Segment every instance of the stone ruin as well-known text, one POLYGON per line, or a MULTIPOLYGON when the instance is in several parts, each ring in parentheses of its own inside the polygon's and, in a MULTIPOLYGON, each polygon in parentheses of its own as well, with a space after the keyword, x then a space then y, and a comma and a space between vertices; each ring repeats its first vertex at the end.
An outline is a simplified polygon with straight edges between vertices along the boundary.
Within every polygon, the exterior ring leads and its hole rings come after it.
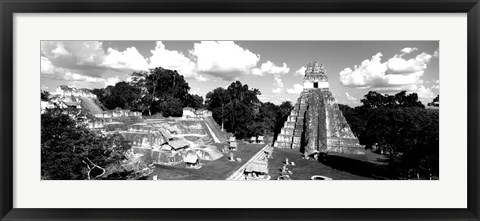
POLYGON ((305 72, 304 83, 304 89, 297 101, 275 142, 273 147, 284 148, 299 149, 306 156, 312 156, 317 157, 321 153, 325 154, 329 152, 356 154, 364 154, 365 148, 359 142, 352 132, 338 105, 329 89, 328 78, 324 66, 316 62, 309 63, 305 72))

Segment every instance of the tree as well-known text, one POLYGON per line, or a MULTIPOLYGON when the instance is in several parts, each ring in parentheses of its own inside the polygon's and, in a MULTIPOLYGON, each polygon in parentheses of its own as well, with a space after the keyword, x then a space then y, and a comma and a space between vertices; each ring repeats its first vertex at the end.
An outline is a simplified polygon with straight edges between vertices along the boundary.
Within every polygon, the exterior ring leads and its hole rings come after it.
POLYGON ((204 107, 204 102, 203 97, 195 94, 188 94, 187 93, 186 98, 183 104, 183 107, 191 107, 195 109, 200 109, 204 107))
POLYGON ((212 111, 212 116, 217 123, 223 126, 221 127, 223 128, 226 117, 225 107, 229 100, 230 100, 229 95, 226 89, 219 87, 217 88, 216 88, 212 91, 208 92, 206 96, 205 106, 206 106, 208 110, 212 111))
POLYGON ((44 101, 48 101, 49 99, 50 93, 47 91, 41 90, 41 100, 44 101))
POLYGON ((276 113, 275 129, 274 132, 275 136, 279 134, 284 124, 293 108, 292 103, 289 101, 283 101, 278 107, 276 113))
POLYGON ((437 95, 430 104, 429 102, 428 105, 428 106, 435 107, 439 107, 439 95, 437 95))
POLYGON ((170 70, 157 67, 148 71, 136 72, 132 73, 132 80, 130 84, 135 87, 140 89, 140 105, 137 106, 143 111, 148 111, 149 115, 151 115, 157 112, 162 112, 166 118, 171 115, 165 115, 172 112, 171 107, 168 111, 164 111, 158 107, 166 107, 168 103, 172 101, 173 98, 178 99, 182 104, 180 107, 174 106, 180 110, 172 111, 176 113, 182 110, 183 103, 187 98, 188 92, 190 88, 182 75, 179 75, 177 71, 170 70))
POLYGON ((102 135, 94 131, 89 130, 68 116, 69 115, 62 114, 63 110, 59 109, 51 109, 41 115, 41 173, 42 179, 67 180, 92 179, 102 179, 105 174, 107 169, 114 164, 118 163, 125 158, 124 154, 126 150, 130 149, 130 144, 119 135, 102 135))
POLYGON ((439 117, 437 109, 425 109, 423 105, 418 100, 417 94, 413 93, 408 95, 403 91, 394 95, 384 95, 370 91, 362 100, 363 105, 353 108, 343 105, 339 105, 354 134, 359 138, 360 143, 368 147, 374 144, 390 153, 390 166, 396 170, 391 172, 396 174, 400 177, 407 178, 409 173, 413 171, 423 177, 428 178, 431 174, 438 175, 438 153, 439 147, 438 138, 439 126, 438 128, 439 117))
POLYGON ((259 109, 259 111, 254 120, 252 124, 250 124, 251 129, 250 131, 250 135, 248 136, 256 136, 263 135, 267 134, 274 135, 275 127, 276 127, 277 117, 278 108, 275 104, 268 102, 266 103, 262 103, 259 109))
POLYGON ((389 95, 387 94, 383 95, 379 93, 374 91, 370 91, 364 97, 361 101, 364 108, 386 108, 409 107, 417 107, 424 108, 424 105, 418 100, 418 96, 416 93, 406 94, 406 91, 402 91, 394 95, 389 95))
POLYGON ((183 112, 182 105, 182 103, 180 99, 173 97, 167 97, 161 102, 155 102, 153 107, 151 109, 153 113, 162 113, 163 116, 168 117, 170 116, 175 117, 181 117, 183 112))
POLYGON ((258 89, 249 89, 248 85, 243 85, 240 81, 236 81, 231 83, 227 90, 228 95, 229 93, 229 101, 225 107, 227 110, 229 117, 227 122, 231 132, 235 134, 239 137, 244 137, 249 135, 248 126, 253 120, 255 107, 260 103, 257 96, 261 94, 258 89))
POLYGON ((353 133, 357 138, 362 136, 362 133, 366 132, 365 131, 366 123, 366 119, 364 116, 364 111, 354 109, 347 105, 339 104, 339 108, 342 112, 343 115, 349 124, 350 127, 353 133))
POLYGON ((141 94, 139 89, 123 81, 113 86, 108 86, 103 89, 93 89, 92 93, 96 94, 98 99, 106 109, 112 110, 118 108, 133 110, 140 110, 138 103, 140 99, 141 94))
POLYGON ((262 105, 257 96, 261 94, 258 89, 250 89, 248 85, 244 85, 239 81, 231 83, 226 89, 221 88, 217 88, 206 94, 206 105, 208 110, 211 110, 214 118, 218 123, 224 125, 227 131, 234 133, 239 138, 247 137, 253 134, 254 126, 253 126, 255 117, 259 112, 259 107, 262 105))

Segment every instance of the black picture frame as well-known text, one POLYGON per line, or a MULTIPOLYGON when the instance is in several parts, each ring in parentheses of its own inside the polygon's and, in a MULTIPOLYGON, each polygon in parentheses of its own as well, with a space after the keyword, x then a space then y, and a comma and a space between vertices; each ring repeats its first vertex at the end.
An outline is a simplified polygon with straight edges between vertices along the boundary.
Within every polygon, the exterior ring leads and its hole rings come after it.
POLYGON ((406 220, 479 220, 479 144, 478 127, 479 89, 479 20, 480 6, 478 0, 338 0, 222 0, 87 0, 83 1, 49 0, 0 0, 1 20, 0 62, 1 72, 0 76, 1 88, 0 105, 2 109, 0 121, 1 128, 0 135, 0 220, 7 220, 158 220, 222 220, 226 219, 243 220, 314 220, 320 219, 357 220, 387 219, 406 220), (13 37, 13 13, 84 13, 170 13, 174 12, 187 13, 216 13, 220 12, 239 13, 387 13, 467 13, 468 27, 468 140, 468 208, 464 209, 300 209, 19 209, 13 208, 13 126, 13 37))

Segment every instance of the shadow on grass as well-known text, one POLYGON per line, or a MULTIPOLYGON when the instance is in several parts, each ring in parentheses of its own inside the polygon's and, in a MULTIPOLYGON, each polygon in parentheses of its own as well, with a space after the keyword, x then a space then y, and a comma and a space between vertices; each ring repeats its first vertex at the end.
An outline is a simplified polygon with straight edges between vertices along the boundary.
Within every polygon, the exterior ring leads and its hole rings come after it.
POLYGON ((376 179, 394 179, 394 175, 389 172, 387 165, 380 165, 356 159, 349 158, 341 156, 335 155, 329 155, 324 159, 318 161, 321 163, 335 169, 347 172, 364 177, 368 177, 376 179))

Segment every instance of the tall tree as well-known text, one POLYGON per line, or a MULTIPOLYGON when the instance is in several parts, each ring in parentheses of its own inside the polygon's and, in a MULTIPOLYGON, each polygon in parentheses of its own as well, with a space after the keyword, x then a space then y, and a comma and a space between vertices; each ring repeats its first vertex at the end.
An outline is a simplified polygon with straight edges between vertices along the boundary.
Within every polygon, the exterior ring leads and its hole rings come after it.
POLYGON ((225 107, 229 100, 230 100, 229 95, 226 89, 219 87, 214 89, 214 90, 207 93, 206 98, 205 104, 208 110, 212 111, 213 118, 215 119, 217 123, 224 127, 225 120, 227 116, 226 117, 225 107))
POLYGON ((130 148, 130 144, 119 135, 102 135, 86 128, 80 123, 74 120, 67 115, 62 114, 63 110, 57 109, 51 109, 41 115, 41 173, 42 179, 67 180, 102 179, 106 173, 107 169, 114 164, 118 163, 125 158, 124 153, 130 148))
POLYGON ((159 67, 146 71, 132 73, 132 79, 130 84, 135 87, 140 89, 140 105, 137 106, 144 111, 148 111, 149 116, 160 111, 165 116, 171 116, 167 114, 181 112, 181 108, 186 99, 190 88, 183 76, 176 71, 166 69, 159 67), (168 103, 172 102, 173 98, 177 99, 183 104, 179 106, 180 110, 171 111, 170 108, 164 112, 161 107, 166 107, 168 103))
POLYGON ((96 94, 98 99, 106 109, 112 110, 116 108, 119 108, 133 110, 142 110, 138 107, 138 103, 141 97, 140 89, 133 86, 123 81, 113 86, 108 86, 103 89, 93 89, 92 93, 96 94))
POLYGON ((370 91, 364 97, 361 101, 363 105, 361 106, 364 108, 386 108, 409 107, 417 107, 424 108, 424 106, 418 99, 418 94, 414 93, 407 94, 406 91, 402 91, 394 95, 390 95, 386 94, 384 95, 374 91, 370 91))
POLYGON ((425 109, 423 105, 418 99, 417 93, 407 94, 403 91, 394 95, 383 95, 376 92, 369 92, 362 100, 363 105, 353 108, 343 105, 339 105, 354 134, 359 138, 361 144, 369 146, 375 144, 382 149, 389 152, 391 166, 396 169, 394 173, 401 177, 405 178, 409 177, 408 173, 412 171, 427 179, 431 174, 438 175, 438 152, 439 148, 438 138, 439 126, 438 128, 439 117, 437 109, 425 109))
POLYGON ((191 107, 195 109, 200 109, 204 107, 204 101, 203 97, 195 94, 188 94, 187 93, 186 98, 183 104, 183 107, 191 107))
POLYGON ((41 90, 41 100, 44 101, 48 101, 49 99, 50 93, 47 91, 41 90))
POLYGON ((257 97, 261 92, 257 89, 250 89, 248 85, 244 85, 239 81, 231 83, 226 89, 221 88, 217 88, 211 92, 208 93, 206 97, 207 98, 206 103, 208 109, 212 111, 214 119, 218 122, 224 124, 228 131, 234 133, 237 137, 242 138, 252 134, 252 124, 261 104, 257 97))

